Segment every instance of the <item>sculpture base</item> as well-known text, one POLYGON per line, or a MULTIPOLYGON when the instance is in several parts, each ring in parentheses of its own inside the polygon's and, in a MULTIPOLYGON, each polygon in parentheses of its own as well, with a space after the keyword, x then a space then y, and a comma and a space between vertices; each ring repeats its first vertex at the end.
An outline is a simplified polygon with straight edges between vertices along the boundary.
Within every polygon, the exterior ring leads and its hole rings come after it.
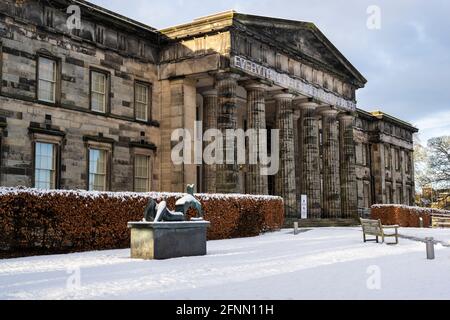
POLYGON ((151 260, 152 259, 166 259, 189 256, 197 256, 206 255, 207 251, 206 239, 207 229, 211 223, 207 221, 186 221, 182 222, 129 222, 127 227, 131 229, 131 258, 151 260))

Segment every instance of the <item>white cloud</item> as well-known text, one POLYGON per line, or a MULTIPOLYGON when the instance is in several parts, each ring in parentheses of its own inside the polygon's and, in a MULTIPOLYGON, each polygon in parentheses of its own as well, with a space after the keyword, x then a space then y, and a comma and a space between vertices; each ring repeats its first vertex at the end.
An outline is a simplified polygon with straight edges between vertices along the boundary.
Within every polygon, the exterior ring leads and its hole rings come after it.
POLYGON ((157 28, 167 27, 190 21, 195 18, 227 10, 233 8, 239 12, 297 20, 310 21, 316 24, 329 39, 368 80, 366 87, 357 93, 359 107, 370 110, 375 106, 379 109, 407 121, 414 122, 419 127, 423 139, 450 133, 450 88, 450 65, 448 55, 450 44, 448 40, 450 1, 438 0, 423 1, 417 0, 400 1, 384 0, 348 0, 344 1, 326 0, 319 1, 297 0, 224 0, 220 1, 202 0, 178 0, 174 1, 152 0, 90 0, 93 2, 129 17, 137 19, 157 28), (381 7, 382 29, 375 31, 366 28, 367 15, 366 8, 373 3, 381 7))
POLYGON ((419 134, 422 141, 426 141, 433 137, 446 135, 450 135, 450 110, 440 112, 432 113, 412 123, 420 130, 419 134))

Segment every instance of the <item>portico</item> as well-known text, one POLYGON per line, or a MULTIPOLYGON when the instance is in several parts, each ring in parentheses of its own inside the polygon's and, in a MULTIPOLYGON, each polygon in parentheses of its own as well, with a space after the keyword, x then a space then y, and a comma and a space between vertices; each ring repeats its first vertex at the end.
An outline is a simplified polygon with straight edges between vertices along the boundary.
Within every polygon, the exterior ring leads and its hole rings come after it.
MULTIPOLYGON (((279 171, 273 175, 261 175, 261 163, 241 165, 234 161, 219 164, 183 165, 179 169, 170 164, 170 145, 167 139, 161 138, 162 154, 162 190, 195 182, 199 192, 273 194, 282 196, 285 203, 285 212, 288 219, 297 219, 299 215, 299 195, 304 194, 308 196, 308 217, 312 219, 332 219, 355 218, 357 214, 357 199, 353 134, 354 113, 356 109, 355 90, 363 86, 366 81, 359 73, 323 35, 314 25, 307 23, 239 14, 234 11, 198 19, 191 23, 160 31, 166 36, 167 49, 161 52, 162 108, 161 136, 167 137, 176 124, 182 123, 187 128, 194 125, 188 121, 202 121, 204 131, 215 127, 224 134, 229 129, 269 129, 269 135, 265 142, 258 136, 258 147, 263 143, 271 150, 270 130, 279 129, 279 171), (183 90, 172 90, 176 84, 181 85, 183 90)), ((227 143, 226 138, 222 146, 224 154, 235 151, 236 144, 227 143)), ((255 156, 259 149, 247 141, 246 146, 248 157, 255 156)))

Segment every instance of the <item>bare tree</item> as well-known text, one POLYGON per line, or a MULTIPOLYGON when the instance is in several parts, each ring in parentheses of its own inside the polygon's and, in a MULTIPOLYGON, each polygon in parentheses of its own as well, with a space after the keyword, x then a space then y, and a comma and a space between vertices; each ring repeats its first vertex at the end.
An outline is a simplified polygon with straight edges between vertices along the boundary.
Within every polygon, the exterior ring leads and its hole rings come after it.
POLYGON ((428 151, 426 146, 423 146, 419 137, 416 133, 414 136, 414 156, 415 184, 418 192, 425 186, 431 183, 431 180, 428 175, 428 151))
POLYGON ((427 165, 428 166, 427 171, 430 182, 437 184, 441 188, 446 188, 450 187, 450 136, 441 136, 443 137, 438 137, 428 140, 427 165))

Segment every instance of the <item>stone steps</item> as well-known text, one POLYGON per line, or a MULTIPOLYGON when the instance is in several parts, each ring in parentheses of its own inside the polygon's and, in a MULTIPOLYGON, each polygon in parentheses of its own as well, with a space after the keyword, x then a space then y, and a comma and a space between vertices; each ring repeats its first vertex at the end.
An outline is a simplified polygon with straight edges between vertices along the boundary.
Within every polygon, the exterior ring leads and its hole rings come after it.
POLYGON ((299 228, 318 227, 328 227, 351 226, 356 226, 360 225, 359 221, 355 219, 292 219, 286 218, 284 225, 287 228, 293 228, 293 222, 299 222, 299 228))

